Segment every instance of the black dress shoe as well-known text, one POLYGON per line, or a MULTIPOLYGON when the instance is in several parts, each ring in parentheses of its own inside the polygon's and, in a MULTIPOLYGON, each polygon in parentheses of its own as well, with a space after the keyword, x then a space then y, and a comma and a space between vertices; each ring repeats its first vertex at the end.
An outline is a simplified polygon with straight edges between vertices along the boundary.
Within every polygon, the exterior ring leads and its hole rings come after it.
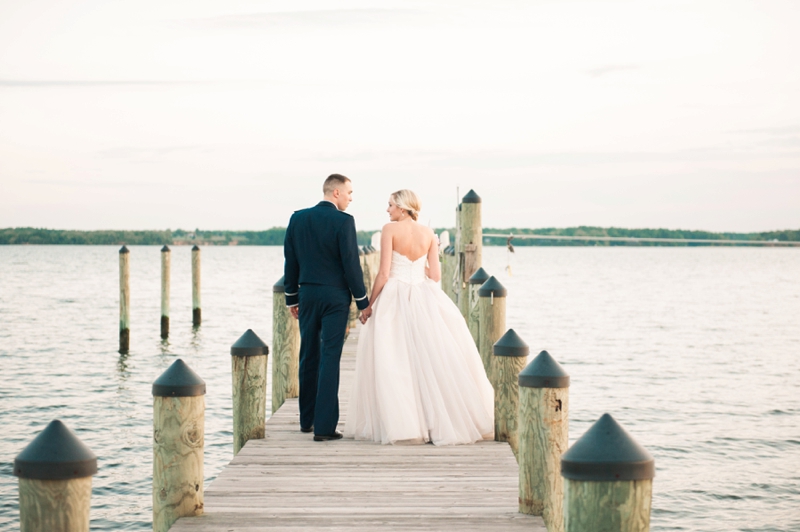
POLYGON ((309 433, 313 432, 313 425, 312 427, 306 428, 302 427, 300 428, 301 432, 305 433, 309 433))
POLYGON ((314 435, 314 441, 329 441, 341 439, 344 435, 340 432, 336 431, 332 434, 324 435, 314 435))

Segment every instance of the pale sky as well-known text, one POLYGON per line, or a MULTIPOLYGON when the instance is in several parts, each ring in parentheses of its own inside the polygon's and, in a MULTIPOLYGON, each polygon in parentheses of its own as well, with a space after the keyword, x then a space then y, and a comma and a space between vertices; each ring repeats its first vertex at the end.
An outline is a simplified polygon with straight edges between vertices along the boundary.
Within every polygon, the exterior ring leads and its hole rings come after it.
POLYGON ((260 229, 285 225, 292 211, 318 202, 323 178, 336 171, 352 178, 356 194, 350 211, 361 229, 376 229, 386 222, 385 203, 391 191, 410 187, 423 198, 422 222, 451 227, 458 187, 462 196, 472 187, 482 196, 485 227, 558 227, 586 225, 752 231, 800 227, 800 1, 679 0, 643 1, 439 1, 413 2, 142 0, 0 0, 0 227, 30 226, 69 229, 260 229))

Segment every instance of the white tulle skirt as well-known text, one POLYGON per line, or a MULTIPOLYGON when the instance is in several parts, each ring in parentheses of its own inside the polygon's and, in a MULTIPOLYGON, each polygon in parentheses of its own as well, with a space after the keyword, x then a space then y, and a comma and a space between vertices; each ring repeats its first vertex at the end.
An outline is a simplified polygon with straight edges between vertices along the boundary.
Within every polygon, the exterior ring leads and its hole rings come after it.
POLYGON ((373 307, 373 314, 361 330, 358 344, 355 378, 348 407, 344 437, 387 443, 422 443, 430 441, 437 445, 465 444, 493 438, 493 388, 488 380, 479 354, 460 311, 438 285, 429 279, 413 284, 390 278, 373 307))

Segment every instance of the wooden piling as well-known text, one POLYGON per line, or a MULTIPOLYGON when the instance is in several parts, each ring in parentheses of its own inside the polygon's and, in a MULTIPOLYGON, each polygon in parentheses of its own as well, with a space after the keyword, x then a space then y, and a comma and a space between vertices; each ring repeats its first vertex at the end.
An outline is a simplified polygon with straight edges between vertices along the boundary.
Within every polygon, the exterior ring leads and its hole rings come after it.
POLYGON ((92 475, 97 474, 97 459, 93 452, 68 428, 60 420, 54 420, 15 458, 13 472, 19 479, 19 511, 21 532, 89 532, 92 481, 92 475))
POLYGON ((371 294, 372 286, 372 276, 371 272, 374 264, 373 258, 375 254, 369 246, 365 246, 364 253, 359 255, 362 271, 362 276, 367 295, 371 294))
POLYGON ((292 317, 286 305, 285 297, 284 276, 273 287, 273 304, 272 391, 271 409, 274 414, 284 403, 287 398, 294 398, 299 396, 299 354, 300 342, 299 321, 292 317))
POLYGON ((546 351, 542 351, 519 375, 519 424, 518 429, 519 451, 519 513, 542 516, 549 532, 564 532, 563 514, 563 483, 560 471, 560 460, 568 445, 569 401, 569 375, 546 351))
POLYGON ((474 190, 470 190, 462 199, 461 212, 461 239, 462 247, 461 252, 464 256, 463 281, 466 283, 469 279, 482 265, 482 233, 481 198, 474 190))
POLYGON ((564 532, 582 532, 588 530, 606 532, 649 532, 652 495, 652 480, 655 475, 654 461, 651 455, 641 446, 609 414, 605 414, 561 457, 561 473, 564 478, 564 532))
MULTIPOLYGON (((351 294, 351 302, 349 310, 348 320, 347 327, 347 334, 356 327, 357 322, 359 314, 359 311, 355 300, 351 294)), ((359 260, 362 267, 362 272, 365 264, 366 256, 366 247, 359 247, 359 260)))
POLYGON ((468 285, 468 305, 467 324, 476 346, 479 346, 480 316, 480 312, 478 304, 479 300, 478 292, 480 288, 491 276, 482 268, 480 268, 469 278, 468 285))
POLYGON ((201 249, 195 244, 192 249, 191 262, 192 260, 192 295, 193 325, 198 327, 202 322, 201 316, 201 249))
POLYGON ((263 439, 265 432, 266 410, 266 391, 268 346, 249 328, 231 347, 233 398, 233 455, 237 455, 241 449, 250 439, 263 439))
POLYGON ((120 321, 119 344, 119 352, 122 354, 128 353, 130 345, 130 261, 129 263, 130 253, 127 247, 123 245, 119 252, 120 291, 120 321))
POLYGON ((467 320, 469 311, 469 303, 468 280, 482 264, 481 198, 472 189, 462 199, 457 212, 459 230, 457 234, 456 242, 458 262, 458 281, 457 285, 458 299, 458 305, 463 317, 467 320))
POLYGON ((456 273, 456 263, 455 248, 452 246, 448 246, 442 251, 441 270, 441 283, 442 289, 454 303, 458 304, 458 299, 455 287, 457 279, 455 279, 456 273))
POLYGON ((203 380, 181 360, 177 359, 153 384, 151 393, 154 397, 153 468, 153 532, 166 532, 179 517, 199 515, 203 513, 204 471, 203 455, 204 447, 204 419, 206 386, 203 380))
POLYGON ((491 361, 493 350, 493 346, 502 336, 506 330, 506 299, 507 291, 495 277, 491 276, 481 287, 478 291, 479 333, 479 343, 478 348, 488 377, 492 382, 491 369, 491 361))
POLYGON ((490 378, 495 391, 494 395, 495 441, 507 441, 517 456, 518 450, 518 418, 519 398, 518 377, 520 372, 525 366, 529 352, 529 347, 517 334, 513 329, 509 329, 493 346, 493 354, 491 360, 490 378))
POLYGON ((371 296, 372 288, 374 287, 374 283, 380 268, 380 249, 370 246, 371 253, 370 256, 370 267, 369 284, 370 288, 367 294, 371 296))
POLYGON ((170 307, 170 280, 171 258, 171 249, 165 244, 161 250, 161 338, 166 339, 169 335, 169 331, 170 325, 169 321, 170 307))

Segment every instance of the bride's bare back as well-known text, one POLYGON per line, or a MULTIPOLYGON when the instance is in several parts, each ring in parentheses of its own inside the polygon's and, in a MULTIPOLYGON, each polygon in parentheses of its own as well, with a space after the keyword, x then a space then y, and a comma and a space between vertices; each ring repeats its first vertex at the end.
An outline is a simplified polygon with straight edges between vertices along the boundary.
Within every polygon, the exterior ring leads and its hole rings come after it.
POLYGON ((391 249, 405 256, 413 261, 429 254, 435 237, 434 233, 430 228, 421 225, 410 219, 404 221, 391 223, 384 226, 383 231, 388 231, 391 238, 391 249))

